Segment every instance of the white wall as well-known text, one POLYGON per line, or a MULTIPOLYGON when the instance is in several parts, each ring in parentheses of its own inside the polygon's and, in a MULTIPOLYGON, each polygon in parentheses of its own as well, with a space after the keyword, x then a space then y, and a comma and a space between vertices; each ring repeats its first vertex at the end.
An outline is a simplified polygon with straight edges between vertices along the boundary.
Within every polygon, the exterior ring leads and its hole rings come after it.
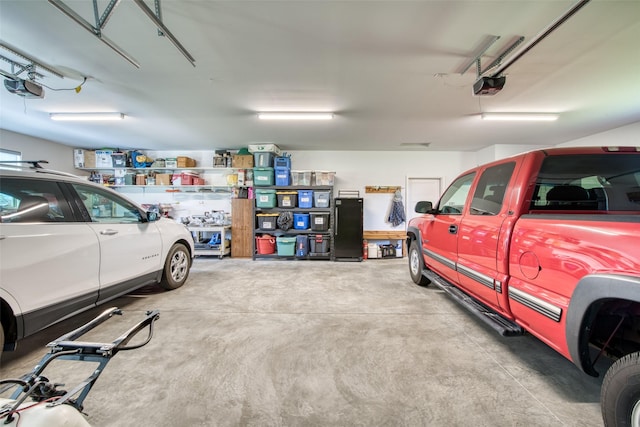
MULTIPOLYGON (((366 198, 365 186, 405 186, 406 177, 442 178, 443 188, 447 187, 460 172, 484 163, 510 156, 539 147, 516 145, 494 145, 475 152, 386 151, 382 152, 342 151, 292 151, 292 169, 297 170, 323 170, 336 172, 335 190, 336 196, 339 190, 356 190, 366 198)), ((73 168, 73 148, 42 139, 32 137, 0 129, 0 147, 22 152, 24 160, 41 159, 49 160, 48 168, 79 174, 83 173, 73 168)), ((143 195, 138 189, 133 198, 142 203, 166 202, 175 204, 185 211, 201 214, 208 210, 223 210, 230 211, 230 204, 227 197, 211 194, 173 194, 147 191, 143 195)), ((640 121, 633 124, 566 143, 559 146, 598 145, 638 146, 640 139, 640 121)), ((185 155, 195 158, 198 162, 198 166, 212 167, 214 151, 178 151, 146 152, 152 157, 175 157, 185 155)), ((385 200, 381 205, 380 209, 386 208, 385 200)))
POLYGON ((47 168, 76 174, 80 172, 73 167, 73 147, 63 145, 50 141, 0 129, 0 148, 21 152, 23 160, 48 160, 47 168))
POLYGON ((640 146, 640 121, 630 125, 624 126, 608 131, 592 135, 559 145, 560 147, 577 146, 633 146, 637 147, 640 146))

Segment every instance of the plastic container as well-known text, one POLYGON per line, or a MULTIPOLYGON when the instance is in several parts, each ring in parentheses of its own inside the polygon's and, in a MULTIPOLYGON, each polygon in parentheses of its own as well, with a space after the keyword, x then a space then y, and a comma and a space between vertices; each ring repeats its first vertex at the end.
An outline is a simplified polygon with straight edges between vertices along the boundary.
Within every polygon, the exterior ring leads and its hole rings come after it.
POLYGON ((297 205, 297 197, 298 193, 294 191, 284 192, 278 191, 276 193, 278 201, 278 208, 295 208, 297 205))
POLYGON ((270 186, 274 185, 274 168, 253 168, 253 180, 255 186, 270 186))
POLYGON ((273 236, 267 235, 261 236, 256 236, 256 250, 258 254, 271 254, 275 253, 276 240, 273 236))
POLYGON ((248 150, 250 153, 263 152, 267 152, 272 153, 277 156, 281 154, 281 149, 277 145, 270 143, 259 143, 255 144, 248 144, 248 150))
POLYGON ((309 244, 309 254, 312 255, 329 255, 330 249, 329 242, 330 244, 330 237, 327 235, 317 234, 319 235, 314 235, 308 236, 309 244))
POLYGON ((321 208, 328 208, 330 204, 330 192, 328 191, 321 191, 317 190, 313 193, 314 199, 314 207, 321 208))
POLYGON ((290 185, 290 169, 288 168, 284 168, 276 167, 275 170, 275 185, 278 186, 286 186, 290 185))
POLYGON ((276 207, 276 191, 271 189, 256 189, 255 192, 256 207, 263 208, 272 208, 276 207))
POLYGON ((296 237, 288 237, 282 236, 276 238, 277 248, 277 252, 279 256, 293 256, 295 252, 296 244, 296 237))
POLYGON ((256 152, 252 155, 254 155, 254 167, 265 168, 269 168, 273 167, 274 163, 274 153, 270 152, 256 152))
POLYGON ((309 208, 313 207, 313 190, 299 190, 298 193, 298 207, 303 208, 309 208))
POLYGON ((310 186, 311 184, 312 171, 301 171, 291 170, 291 185, 296 186, 310 186))
POLYGON ((258 228, 262 230, 275 230, 277 227, 277 219, 279 214, 275 213, 271 213, 267 214, 256 214, 258 222, 258 228))
POLYGON ((291 169, 291 158, 289 157, 275 157, 274 163, 274 167, 278 168, 282 168, 291 169))
POLYGON ((333 186, 334 184, 335 172, 327 171, 314 171, 314 186, 333 186))
POLYGON ((303 230, 305 230, 309 228, 309 221, 310 215, 306 213, 294 213, 293 217, 294 219, 294 229, 303 230))
POLYGON ((295 256, 298 257, 306 257, 308 253, 309 245, 309 240, 307 235, 300 235, 296 236, 296 243, 295 256))
POLYGON ((329 228, 329 213, 310 213, 310 226, 311 230, 316 231, 327 231, 329 228))

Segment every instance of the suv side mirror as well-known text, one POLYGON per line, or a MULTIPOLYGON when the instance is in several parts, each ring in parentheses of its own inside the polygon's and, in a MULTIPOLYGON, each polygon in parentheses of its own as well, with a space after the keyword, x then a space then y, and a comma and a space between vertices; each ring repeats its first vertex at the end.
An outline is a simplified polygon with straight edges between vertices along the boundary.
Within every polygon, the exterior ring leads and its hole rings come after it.
POLYGON ((414 211, 417 213, 425 214, 429 213, 433 213, 433 207, 432 202, 428 201, 418 201, 416 205, 414 211))
POLYGON ((157 212, 149 211, 147 212, 146 213, 146 221, 151 222, 157 221, 160 217, 160 216, 157 212))

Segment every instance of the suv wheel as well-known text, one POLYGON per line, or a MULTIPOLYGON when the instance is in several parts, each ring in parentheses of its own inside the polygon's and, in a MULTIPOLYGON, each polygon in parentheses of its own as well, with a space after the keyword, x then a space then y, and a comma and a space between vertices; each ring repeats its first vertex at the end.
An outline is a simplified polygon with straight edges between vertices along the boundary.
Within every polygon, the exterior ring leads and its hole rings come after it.
POLYGON ((409 269, 412 280, 417 284, 421 286, 427 286, 431 281, 422 275, 424 266, 423 265, 422 255, 420 249, 416 240, 412 240, 410 246, 408 260, 409 258, 409 269))
POLYGON ((170 290, 178 288, 185 283, 188 277, 191 260, 189 252, 186 246, 180 243, 176 243, 170 250, 165 263, 163 277, 160 283, 160 286, 165 289, 170 290))

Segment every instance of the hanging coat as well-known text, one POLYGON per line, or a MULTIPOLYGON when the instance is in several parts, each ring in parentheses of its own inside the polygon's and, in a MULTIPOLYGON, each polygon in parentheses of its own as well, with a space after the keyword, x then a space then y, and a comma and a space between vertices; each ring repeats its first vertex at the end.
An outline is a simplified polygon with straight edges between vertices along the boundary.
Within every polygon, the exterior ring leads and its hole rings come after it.
POLYGON ((392 226, 396 227, 403 223, 406 220, 404 206, 402 201, 402 197, 398 191, 392 199, 392 203, 389 215, 388 220, 392 225, 392 226))

